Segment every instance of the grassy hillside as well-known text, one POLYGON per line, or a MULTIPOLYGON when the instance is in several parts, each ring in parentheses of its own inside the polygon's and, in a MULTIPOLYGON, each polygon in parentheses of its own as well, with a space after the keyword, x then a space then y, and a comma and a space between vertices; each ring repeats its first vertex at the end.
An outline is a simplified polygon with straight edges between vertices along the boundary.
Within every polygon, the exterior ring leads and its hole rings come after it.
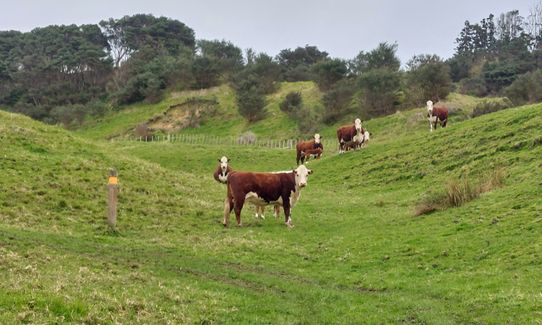
POLYGON ((238 135, 250 130, 259 136, 283 139, 297 137, 297 131, 295 122, 289 119, 279 108, 279 104, 289 92, 294 91, 301 92, 306 106, 316 110, 322 110, 322 105, 319 101, 321 94, 313 82, 298 82, 296 83, 282 83, 276 93, 268 96, 267 115, 266 119, 253 124, 248 124, 238 113, 233 90, 227 86, 223 86, 201 91, 189 91, 171 94, 167 99, 157 104, 137 104, 124 109, 118 112, 111 112, 104 117, 87 123, 78 133, 86 137, 97 139, 102 139, 116 137, 122 137, 133 134, 133 130, 138 124, 143 123, 156 116, 162 115, 170 106, 183 103, 192 98, 213 99, 219 102, 215 112, 204 112, 202 116, 203 122, 199 128, 190 128, 182 130, 183 134, 206 134, 218 136, 238 135))
MULTIPOLYGON (((249 207, 243 211, 244 226, 225 229, 220 225, 225 187, 210 178, 218 157, 225 154, 231 157, 233 168, 247 170, 281 170, 293 167, 294 151, 280 149, 190 145, 174 143, 131 143, 97 144, 53 127, 47 127, 23 117, 0 112, 1 169, 0 216, 0 286, 0 323, 28 322, 121 323, 421 323, 536 323, 541 317, 542 189, 542 104, 502 111, 466 121, 456 121, 448 127, 429 134, 425 121, 414 122, 407 132, 402 121, 410 112, 368 122, 379 132, 367 149, 342 155, 329 154, 308 164, 315 171, 293 212, 294 229, 286 229, 282 219, 255 220, 249 207), (503 168, 507 175, 502 186, 465 205, 414 218, 415 204, 429 191, 439 191, 446 182, 466 174, 476 180, 495 167, 503 168), (121 186, 118 235, 105 231, 105 179, 110 165, 119 169, 121 186)), ((87 131, 86 135, 98 138, 116 128, 106 124, 101 131, 87 131)))

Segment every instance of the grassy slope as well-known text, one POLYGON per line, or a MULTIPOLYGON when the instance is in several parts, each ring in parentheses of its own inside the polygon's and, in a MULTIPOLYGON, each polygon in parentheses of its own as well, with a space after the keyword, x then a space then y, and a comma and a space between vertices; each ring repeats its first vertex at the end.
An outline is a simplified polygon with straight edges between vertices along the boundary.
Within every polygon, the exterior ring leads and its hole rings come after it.
POLYGON ((203 91, 191 91, 175 93, 165 100, 157 104, 137 104, 124 109, 118 112, 112 112, 104 117, 87 123, 78 133, 88 138, 99 139, 114 137, 125 134, 131 130, 137 125, 146 121, 152 117, 158 115, 167 110, 170 105, 181 103, 192 97, 209 99, 214 97, 219 103, 217 113, 213 116, 208 116, 206 122, 202 124, 200 128, 183 130, 182 134, 192 134, 197 133, 220 136, 238 135, 247 131, 255 132, 259 136, 282 139, 296 137, 297 135, 295 123, 279 110, 279 102, 291 91, 300 91, 305 98, 305 105, 319 111, 323 108, 319 100, 321 95, 316 86, 311 82, 298 82, 281 84, 277 92, 268 96, 267 118, 255 124, 247 124, 237 111, 234 92, 227 85, 203 91))
POLYGON ((243 213, 244 228, 221 229, 223 186, 214 182, 210 174, 219 156, 228 154, 235 168, 247 170, 280 170, 292 167, 293 151, 255 148, 196 146, 164 143, 116 143, 112 147, 83 140, 64 131, 0 112, 0 166, 2 171, 0 201, 0 273, 5 280, 0 285, 0 323, 69 321, 109 323, 124 322, 327 323, 382 323, 405 322, 428 323, 532 323, 541 317, 540 285, 542 213, 540 176, 542 169, 542 105, 504 111, 455 124, 430 135, 422 120, 410 132, 402 132, 401 115, 366 122, 383 129, 366 150, 340 155, 330 155, 309 164, 315 172, 294 211, 295 229, 289 230, 276 220, 255 221, 250 208, 243 213), (494 166, 504 166, 508 174, 505 186, 459 208, 455 208, 422 217, 412 217, 414 205, 420 196, 467 169, 476 177, 494 166), (104 225, 104 182, 108 167, 114 165, 120 170, 121 188, 119 224, 120 235, 107 234, 104 225), (394 138, 390 129, 400 133, 394 138))

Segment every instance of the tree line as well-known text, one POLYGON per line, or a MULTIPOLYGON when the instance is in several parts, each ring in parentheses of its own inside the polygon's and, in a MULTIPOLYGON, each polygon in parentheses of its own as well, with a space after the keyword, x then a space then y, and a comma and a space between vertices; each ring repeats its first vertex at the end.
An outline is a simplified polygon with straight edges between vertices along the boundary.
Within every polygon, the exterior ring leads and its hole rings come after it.
POLYGON ((249 49, 244 52, 232 43, 224 40, 196 40, 192 29, 178 20, 142 14, 101 21, 97 24, 49 26, 26 32, 0 31, 0 106, 46 122, 77 126, 89 115, 99 115, 111 109, 121 109, 125 105, 141 101, 156 102, 169 90, 203 89, 227 83, 235 89, 239 113, 252 123, 265 117, 266 95, 273 93, 281 81, 314 81, 323 93, 324 111, 317 113, 309 107, 305 107, 300 93, 289 94, 280 105, 282 110, 298 121, 300 133, 309 133, 320 124, 331 124, 354 112, 366 118, 393 113, 398 109, 423 104, 427 99, 442 100, 452 91, 480 96, 505 95, 517 103, 538 101, 540 96, 542 34, 541 29, 542 9, 535 7, 527 18, 520 16, 518 11, 507 12, 497 17, 491 15, 477 23, 466 21, 456 40, 456 50, 452 58, 445 60, 433 54, 416 55, 402 67, 396 53, 398 44, 382 43, 368 53, 363 51, 350 60, 331 58, 328 53, 310 45, 280 51, 275 57, 249 49))

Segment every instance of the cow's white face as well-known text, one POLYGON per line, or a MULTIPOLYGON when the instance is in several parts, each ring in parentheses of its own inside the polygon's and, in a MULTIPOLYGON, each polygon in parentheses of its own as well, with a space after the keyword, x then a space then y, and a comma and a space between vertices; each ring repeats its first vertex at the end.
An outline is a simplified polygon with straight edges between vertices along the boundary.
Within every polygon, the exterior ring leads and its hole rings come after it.
POLYGON ((433 103, 430 99, 426 104, 427 104, 427 109, 428 113, 431 117, 432 114, 433 108, 433 103))
POLYGON ((219 161, 222 172, 225 173, 228 167, 228 162, 229 164, 230 159, 225 156, 224 156, 217 161, 219 161))
POLYGON ((316 133, 314 136, 315 143, 318 144, 321 142, 321 138, 320 134, 316 133))
POLYGON ((358 118, 356 118, 354 122, 357 133, 360 133, 362 128, 362 124, 360 119, 358 118))
POLYGON ((312 172, 313 171, 309 169, 304 165, 299 165, 294 171, 295 177, 296 187, 304 187, 307 185, 308 177, 312 172))

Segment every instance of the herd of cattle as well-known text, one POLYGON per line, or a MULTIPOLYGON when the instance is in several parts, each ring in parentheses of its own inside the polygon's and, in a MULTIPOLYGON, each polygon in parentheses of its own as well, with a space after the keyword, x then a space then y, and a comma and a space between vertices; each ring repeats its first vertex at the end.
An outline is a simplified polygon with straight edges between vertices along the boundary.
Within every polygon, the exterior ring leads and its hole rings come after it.
MULTIPOLYGON (((245 203, 252 203, 256 209, 256 218, 264 219, 264 207, 271 205, 274 209, 274 215, 277 219, 282 205, 285 216, 285 224, 289 227, 293 227, 291 216, 291 210, 299 200, 301 189, 307 185, 308 176, 313 172, 303 164, 311 157, 319 158, 323 152, 322 136, 316 133, 311 141, 300 141, 296 146, 296 161, 298 166, 295 170, 272 172, 250 172, 234 171, 229 164, 230 159, 225 156, 219 159, 219 163, 213 175, 216 181, 227 185, 227 194, 224 204, 224 214, 223 225, 227 227, 231 210, 235 211, 237 225, 241 226, 241 211, 245 203)), ((337 130, 337 137, 339 144, 339 153, 359 148, 367 144, 369 140, 369 132, 362 127, 361 119, 357 118, 352 125, 341 126, 337 130)), ((448 110, 444 107, 433 107, 433 101, 427 101, 427 114, 430 125, 430 131, 437 127, 437 122, 446 127, 448 115, 448 110)))

